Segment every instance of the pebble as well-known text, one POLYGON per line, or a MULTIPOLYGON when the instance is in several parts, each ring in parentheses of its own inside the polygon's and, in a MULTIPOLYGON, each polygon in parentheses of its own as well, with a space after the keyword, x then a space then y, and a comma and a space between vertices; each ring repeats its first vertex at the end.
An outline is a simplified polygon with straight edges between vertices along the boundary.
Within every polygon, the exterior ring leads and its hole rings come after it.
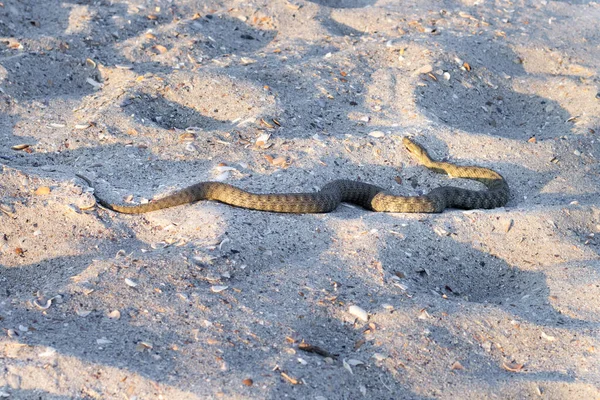
POLYGON ((416 70, 415 73, 416 75, 421 74, 427 74, 433 71, 433 67, 430 65, 425 65, 416 70))
POLYGON ((581 152, 577 150, 576 149, 573 153, 574 155, 579 156, 581 155, 581 152))
POLYGON ((369 137, 370 136, 377 138, 381 138, 385 136, 384 132, 380 131, 373 131, 369 133, 369 137))
POLYGON ((354 305, 353 305, 349 307, 348 312, 355 317, 363 321, 368 321, 368 314, 365 310, 358 306, 354 305))

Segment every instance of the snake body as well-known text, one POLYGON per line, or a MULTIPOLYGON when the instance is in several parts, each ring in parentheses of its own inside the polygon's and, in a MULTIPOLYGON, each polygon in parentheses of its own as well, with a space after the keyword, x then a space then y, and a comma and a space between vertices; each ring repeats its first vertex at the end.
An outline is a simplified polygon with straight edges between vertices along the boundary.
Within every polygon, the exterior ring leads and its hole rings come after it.
MULTIPOLYGON (((233 206, 256 210, 286 213, 324 213, 332 211, 342 202, 352 203, 377 212, 430 213, 439 213, 448 208, 471 209, 488 209, 504 206, 509 198, 509 186, 500 174, 490 169, 476 166, 459 166, 451 163, 434 161, 423 147, 405 137, 403 143, 409 153, 424 166, 438 173, 445 173, 454 178, 463 178, 475 180, 484 184, 488 190, 469 190, 451 186, 438 187, 423 196, 399 196, 388 193, 385 189, 371 184, 352 180, 336 180, 326 184, 319 192, 307 193, 256 194, 248 192, 229 184, 218 182, 201 182, 180 190, 163 198, 145 204, 135 205, 121 205, 108 202, 94 193, 98 203, 107 209, 126 214, 139 214, 203 200, 214 200, 233 206)), ((91 186, 90 180, 78 174, 91 186)))

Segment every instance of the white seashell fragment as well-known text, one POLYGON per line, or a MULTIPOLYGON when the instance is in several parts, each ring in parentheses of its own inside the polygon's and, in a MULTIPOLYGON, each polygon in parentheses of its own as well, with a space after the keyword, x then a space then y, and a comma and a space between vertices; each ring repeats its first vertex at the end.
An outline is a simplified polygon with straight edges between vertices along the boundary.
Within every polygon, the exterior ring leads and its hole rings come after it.
POLYGON ((228 179, 230 175, 230 172, 228 171, 226 171, 216 176, 213 180, 217 182, 222 182, 228 179))
POLYGON ((56 349, 55 349, 51 347, 47 347, 45 351, 41 353, 38 354, 39 357, 44 357, 42 358, 50 357, 54 356, 56 353, 56 349))
POLYGON ((96 343, 99 345, 111 344, 112 342, 113 341, 106 339, 108 338, 103 337, 96 340, 96 343))
POLYGON ((345 359, 343 361, 343 365, 346 370, 348 370, 352 375, 353 373, 351 366, 347 363, 345 359))
POLYGON ((107 317, 111 319, 120 319, 121 315, 120 311, 118 310, 113 310, 107 314, 107 317))
POLYGON ((78 316, 83 317, 84 317, 88 316, 91 312, 92 311, 81 310, 77 310, 76 312, 78 316))
POLYGON ((353 305, 349 307, 348 311, 350 314, 363 321, 368 321, 368 314, 365 310, 358 306, 354 305, 353 305))
POLYGON ((542 338, 546 340, 551 342, 556 340, 556 337, 545 334, 547 333, 542 332, 541 335, 542 338))
POLYGON ((228 238, 224 238, 226 239, 223 239, 219 245, 219 250, 222 250, 223 245, 231 241, 232 240, 228 238))
POLYGON ((355 359, 350 359, 346 362, 351 366, 364 365, 365 363, 363 361, 355 359))
POLYGON ((217 286, 212 286, 211 289, 212 292, 217 293, 223 292, 224 290, 228 289, 228 286, 224 286, 216 285, 217 286))
POLYGON ((219 172, 232 171, 237 171, 237 169, 233 167, 227 166, 218 166, 214 168, 214 169, 219 172))
POLYGON ((33 303, 38 309, 43 310, 47 310, 51 306, 53 298, 52 300, 52 298, 47 300, 42 304, 40 304, 37 299, 33 301, 33 303))
POLYGON ((193 143, 187 143, 185 147, 185 150, 189 152, 196 152, 198 151, 196 147, 193 143))
POLYGON ((269 139, 271 135, 266 133, 262 133, 255 141, 255 144, 258 146, 263 146, 269 139))
POLYGON ((97 89, 101 89, 104 85, 101 83, 94 80, 90 78, 88 78, 87 77, 86 82, 91 85, 95 88, 97 89))
POLYGON ((433 67, 430 65, 424 65, 415 71, 415 75, 423 74, 427 74, 432 72, 433 71, 433 67))
POLYGON ((248 124, 252 124, 252 123, 256 122, 256 118, 252 117, 245 119, 237 124, 238 127, 240 127, 244 126, 248 124))
POLYGON ((369 133, 369 136, 377 138, 381 138, 385 136, 384 132, 380 131, 373 131, 369 133))
POLYGON ((188 127, 184 130, 188 133, 197 133, 202 131, 202 129, 201 127, 191 126, 189 127, 188 127))
POLYGON ((377 361, 382 361, 386 359, 387 357, 388 356, 380 353, 374 353, 371 357, 377 361))
POLYGON ((255 63, 256 61, 250 58, 245 57, 241 57, 240 61, 242 65, 249 65, 255 63))
POLYGON ((124 280, 127 285, 133 288, 137 287, 138 285, 137 283, 132 280, 128 278, 124 278, 126 279, 124 280))

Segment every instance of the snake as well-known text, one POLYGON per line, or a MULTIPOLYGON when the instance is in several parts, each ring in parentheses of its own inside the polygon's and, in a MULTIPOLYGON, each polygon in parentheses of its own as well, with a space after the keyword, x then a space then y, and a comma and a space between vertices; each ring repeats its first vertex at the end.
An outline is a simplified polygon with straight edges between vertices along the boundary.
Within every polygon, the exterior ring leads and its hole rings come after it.
MULTIPOLYGON (((140 214, 204 200, 213 200, 233 206, 248 209, 281 213, 325 213, 333 211, 342 202, 351 203, 376 212, 409 213, 440 213, 448 208, 463 209, 491 209, 504 206, 508 202, 510 191, 506 181, 497 171, 479 166, 462 166, 447 162, 434 161, 425 149, 407 136, 401 141, 412 157, 423 166, 437 173, 444 173, 453 178, 464 178, 480 182, 487 188, 483 190, 472 190, 451 186, 436 187, 426 194, 418 196, 405 196, 395 195, 378 186, 361 181, 340 179, 329 182, 318 191, 311 193, 268 193, 262 194, 252 193, 223 182, 200 182, 148 203, 135 205, 112 204, 94 192, 94 196, 99 204, 105 208, 119 213, 132 214, 140 214)), ((85 176, 76 174, 94 189, 92 182, 85 176)))

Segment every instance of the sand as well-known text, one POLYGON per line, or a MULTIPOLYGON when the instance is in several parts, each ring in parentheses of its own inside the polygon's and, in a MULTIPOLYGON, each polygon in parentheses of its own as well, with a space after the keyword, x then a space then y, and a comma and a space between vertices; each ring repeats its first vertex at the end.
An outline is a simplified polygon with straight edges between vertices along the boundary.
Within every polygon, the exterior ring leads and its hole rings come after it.
MULTIPOLYGON (((12 399, 250 399, 459 399, 503 398, 600 399, 600 78, 600 3, 589 1, 394 1, 390 0, 150 1, 3 0, 0 13, 0 397, 12 399), (490 210, 448 210, 441 214, 380 214, 344 204, 328 215, 287 215, 246 210, 206 201, 137 216, 121 215, 99 207, 80 173, 93 180, 96 192, 114 202, 144 202, 201 180, 220 180, 257 192, 313 191, 336 178, 361 179, 403 194, 418 195, 450 181, 418 165, 401 146, 403 136, 413 137, 436 158, 494 168, 508 180, 512 194, 506 207, 490 210)), ((452 185, 479 189, 478 183, 453 179, 452 185)))

